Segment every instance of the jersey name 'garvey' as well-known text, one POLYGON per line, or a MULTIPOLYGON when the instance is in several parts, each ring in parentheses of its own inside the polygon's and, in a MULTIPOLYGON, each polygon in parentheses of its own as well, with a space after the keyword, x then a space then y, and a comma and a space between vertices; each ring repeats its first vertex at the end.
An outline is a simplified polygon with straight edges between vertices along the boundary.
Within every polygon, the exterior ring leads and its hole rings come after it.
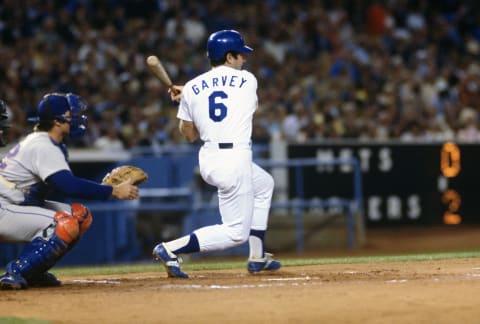
POLYGON ((252 131, 252 118, 258 104, 257 91, 257 78, 247 70, 238 70, 225 66, 220 66, 212 69, 187 82, 184 87, 177 117, 186 121, 193 121, 199 133, 201 140, 205 142, 223 142, 246 143, 250 142, 252 131))

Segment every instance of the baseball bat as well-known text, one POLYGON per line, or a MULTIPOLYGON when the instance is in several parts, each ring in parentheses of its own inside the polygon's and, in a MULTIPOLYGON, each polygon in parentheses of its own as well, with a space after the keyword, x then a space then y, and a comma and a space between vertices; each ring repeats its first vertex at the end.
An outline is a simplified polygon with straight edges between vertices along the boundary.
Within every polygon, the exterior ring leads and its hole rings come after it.
POLYGON ((175 93, 178 93, 178 90, 173 87, 173 84, 170 78, 163 65, 157 56, 153 55, 147 57, 146 62, 149 67, 159 80, 165 84, 169 89, 175 93))

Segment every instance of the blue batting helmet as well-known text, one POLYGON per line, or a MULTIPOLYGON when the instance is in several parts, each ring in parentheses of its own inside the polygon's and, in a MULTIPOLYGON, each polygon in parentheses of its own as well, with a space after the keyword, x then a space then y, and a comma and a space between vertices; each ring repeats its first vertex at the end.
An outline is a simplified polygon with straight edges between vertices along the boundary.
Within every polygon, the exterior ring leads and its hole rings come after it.
POLYGON ((234 30, 221 30, 223 31, 218 31, 210 35, 207 42, 207 56, 210 60, 215 61, 222 59, 227 52, 248 53, 254 50, 248 46, 244 45, 244 40, 240 33, 234 30))
POLYGON ((37 117, 29 118, 29 121, 33 122, 37 122, 55 120, 66 121, 69 119, 65 115, 66 111, 71 111, 70 130, 70 137, 78 137, 85 134, 88 123, 88 118, 83 113, 87 108, 86 102, 78 95, 71 93, 51 93, 45 95, 37 105, 37 117))

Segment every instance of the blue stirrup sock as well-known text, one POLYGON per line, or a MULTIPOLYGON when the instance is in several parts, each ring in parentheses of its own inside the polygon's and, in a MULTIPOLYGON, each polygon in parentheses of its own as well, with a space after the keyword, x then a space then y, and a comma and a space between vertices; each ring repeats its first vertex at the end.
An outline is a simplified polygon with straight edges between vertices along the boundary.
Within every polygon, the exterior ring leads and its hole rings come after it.
POLYGON ((177 254, 186 254, 191 253, 200 252, 200 248, 199 243, 197 236, 193 233, 191 235, 190 233, 190 238, 187 244, 187 245, 184 246, 176 250, 173 250, 172 253, 177 254))
POLYGON ((32 276, 45 272, 52 267, 60 258, 66 254, 70 247, 58 237, 54 235, 50 240, 45 240, 40 237, 33 239, 24 249, 17 259, 8 263, 6 268, 7 273, 18 274, 27 279, 32 276))

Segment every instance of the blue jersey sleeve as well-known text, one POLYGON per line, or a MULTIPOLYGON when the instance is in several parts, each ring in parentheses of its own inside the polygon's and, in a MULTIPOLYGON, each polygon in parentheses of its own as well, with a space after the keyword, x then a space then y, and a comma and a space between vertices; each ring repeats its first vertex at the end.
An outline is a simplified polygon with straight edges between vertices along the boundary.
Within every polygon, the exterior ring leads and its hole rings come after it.
POLYGON ((91 200, 107 200, 111 196, 113 188, 112 186, 102 185, 92 181, 74 176, 69 170, 61 170, 49 176, 45 181, 56 190, 69 197, 86 199, 91 200))

